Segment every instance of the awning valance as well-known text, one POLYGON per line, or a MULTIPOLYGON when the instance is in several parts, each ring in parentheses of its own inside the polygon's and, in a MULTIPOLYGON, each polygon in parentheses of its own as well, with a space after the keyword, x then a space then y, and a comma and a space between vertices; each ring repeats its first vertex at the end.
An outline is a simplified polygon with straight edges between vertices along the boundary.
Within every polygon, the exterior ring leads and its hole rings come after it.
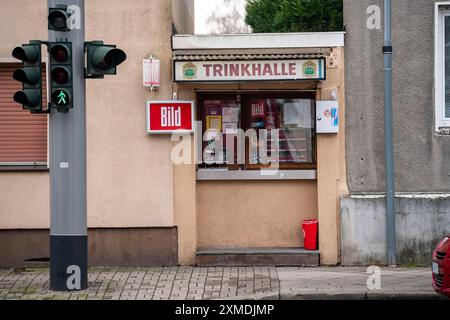
POLYGON ((279 60, 302 59, 312 59, 325 58, 327 55, 324 53, 308 53, 286 54, 189 54, 179 53, 173 52, 173 61, 218 61, 216 60, 225 61, 236 61, 259 60, 279 60))

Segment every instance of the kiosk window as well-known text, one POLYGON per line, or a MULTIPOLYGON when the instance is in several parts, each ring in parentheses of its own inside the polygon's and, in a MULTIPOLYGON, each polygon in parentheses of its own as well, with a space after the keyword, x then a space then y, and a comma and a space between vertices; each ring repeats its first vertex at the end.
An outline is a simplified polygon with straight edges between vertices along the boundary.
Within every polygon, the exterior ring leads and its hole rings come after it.
POLYGON ((233 133, 242 128, 241 121, 241 106, 239 102, 233 99, 223 99, 213 100, 208 99, 204 100, 202 117, 203 123, 203 162, 212 166, 237 164, 237 153, 234 153, 233 159, 229 159, 230 147, 227 148, 227 137, 231 137, 233 133))
MULTIPOLYGON (((258 168, 261 163, 259 148, 265 148, 269 157, 282 164, 298 164, 313 163, 313 139, 314 119, 312 118, 314 106, 314 101, 310 99, 298 99, 290 98, 286 99, 270 98, 266 99, 262 98, 250 98, 249 103, 250 107, 247 119, 250 128, 255 130, 258 134, 258 139, 256 145, 258 152, 252 152, 254 157, 246 167, 251 167, 256 164, 258 168), (260 131, 266 129, 267 137, 260 134, 260 131)), ((249 141, 249 150, 252 146, 252 141, 249 141)))
POLYGON ((295 95, 267 94, 256 95, 248 94, 221 96, 208 95, 199 97, 199 118, 201 117, 203 127, 203 157, 201 167, 205 168, 256 169, 269 166, 276 162, 281 169, 308 169, 315 168, 315 128, 314 113, 315 104, 313 92, 295 95))

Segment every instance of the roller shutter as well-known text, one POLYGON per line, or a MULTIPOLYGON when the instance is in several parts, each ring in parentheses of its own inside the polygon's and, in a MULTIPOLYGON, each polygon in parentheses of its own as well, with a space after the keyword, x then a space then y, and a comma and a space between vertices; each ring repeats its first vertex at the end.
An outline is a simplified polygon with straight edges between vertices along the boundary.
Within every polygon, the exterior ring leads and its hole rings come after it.
MULTIPOLYGON (((22 88, 21 84, 13 79, 12 75, 15 69, 20 67, 20 64, 12 63, 0 63, 0 164, 4 166, 9 164, 14 165, 45 165, 47 161, 47 115, 40 115, 32 114, 28 111, 22 109, 22 106, 13 101, 13 97, 14 93, 22 88)), ((45 76, 45 67, 43 67, 43 100, 46 101, 45 76)))

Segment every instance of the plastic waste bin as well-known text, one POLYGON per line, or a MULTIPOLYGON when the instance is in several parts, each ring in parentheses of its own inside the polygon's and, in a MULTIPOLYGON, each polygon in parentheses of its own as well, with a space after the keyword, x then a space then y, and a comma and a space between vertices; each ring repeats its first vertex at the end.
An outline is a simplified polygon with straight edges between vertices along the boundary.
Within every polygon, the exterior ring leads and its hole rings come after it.
POLYGON ((302 228, 304 237, 304 248, 308 250, 317 250, 318 234, 318 220, 304 220, 302 224, 302 228))

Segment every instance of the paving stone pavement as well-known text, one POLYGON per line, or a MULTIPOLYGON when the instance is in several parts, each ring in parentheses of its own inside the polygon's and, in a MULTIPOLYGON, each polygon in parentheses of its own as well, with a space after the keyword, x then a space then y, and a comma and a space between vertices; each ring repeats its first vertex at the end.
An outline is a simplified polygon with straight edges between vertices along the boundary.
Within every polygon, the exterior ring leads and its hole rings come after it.
POLYGON ((355 267, 347 268, 343 267, 339 268, 278 268, 277 271, 280 283, 280 295, 284 300, 295 299, 382 299, 445 299, 436 293, 432 287, 432 276, 430 268, 367 268, 355 267), (379 281, 375 278, 379 274, 379 281))
POLYGON ((49 289, 49 272, 48 268, 0 269, 0 300, 48 300, 169 300, 230 299, 307 299, 348 298, 352 299, 415 298, 441 298, 431 288, 431 274, 429 268, 381 268, 380 288, 372 290, 367 289, 368 272, 366 268, 358 267, 351 268, 337 267, 333 268, 327 267, 306 268, 266 267, 185 267, 154 267, 118 268, 106 267, 89 269, 89 287, 85 290, 73 292, 54 292, 49 289))

